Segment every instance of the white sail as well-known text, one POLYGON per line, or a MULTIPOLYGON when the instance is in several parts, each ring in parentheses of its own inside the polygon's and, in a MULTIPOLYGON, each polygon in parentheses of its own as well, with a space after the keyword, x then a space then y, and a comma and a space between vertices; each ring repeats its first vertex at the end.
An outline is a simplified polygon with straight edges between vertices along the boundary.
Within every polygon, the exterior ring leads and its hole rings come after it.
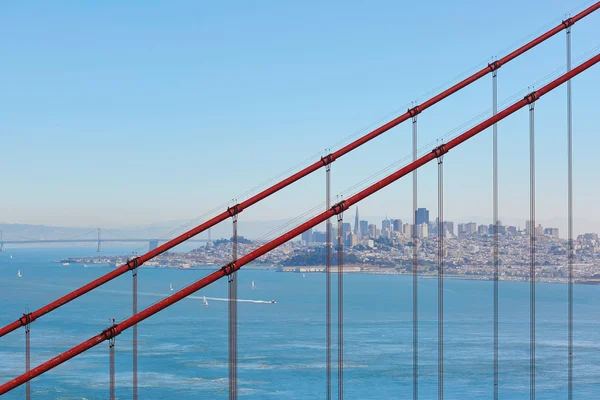
POLYGON ((22 277, 21 272, 20 274, 20 270, 19 268, 17 275, 17 277, 22 277))
POLYGON ((255 283, 256 282, 252 281, 252 289, 256 289, 255 283))
POLYGON ((170 291, 173 291, 174 290, 171 282, 170 284, 170 291))
POLYGON ((208 302, 205 295, 204 297, 203 295, 203 304, 201 305, 206 306, 208 306, 208 302))

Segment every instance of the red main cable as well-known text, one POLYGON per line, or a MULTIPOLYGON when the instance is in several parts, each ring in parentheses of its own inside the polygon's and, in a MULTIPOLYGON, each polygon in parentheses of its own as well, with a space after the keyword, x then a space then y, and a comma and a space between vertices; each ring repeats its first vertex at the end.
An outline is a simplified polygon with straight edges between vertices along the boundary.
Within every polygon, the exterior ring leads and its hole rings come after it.
POLYGON ((106 340, 113 338, 122 332, 223 277, 227 276, 238 270, 243 266, 285 243, 311 228, 342 212, 367 197, 442 155, 525 106, 534 102, 546 94, 600 61, 600 54, 597 55, 527 96, 448 142, 437 147, 429 153, 361 191, 275 239, 267 243, 237 260, 229 263, 218 270, 136 314, 109 328, 97 335, 8 382, 0 386, 0 395, 5 393, 74 357, 106 340))
POLYGON ((600 8, 600 0, 573 17, 569 18, 545 33, 498 60, 425 102, 410 109, 405 113, 360 138, 276 184, 253 196, 241 203, 229 208, 224 212, 137 258, 101 277, 22 317, 0 329, 0 337, 5 335, 31 322, 92 290, 133 269, 217 224, 253 205, 337 159, 414 116, 467 86, 514 59, 587 16, 600 8))

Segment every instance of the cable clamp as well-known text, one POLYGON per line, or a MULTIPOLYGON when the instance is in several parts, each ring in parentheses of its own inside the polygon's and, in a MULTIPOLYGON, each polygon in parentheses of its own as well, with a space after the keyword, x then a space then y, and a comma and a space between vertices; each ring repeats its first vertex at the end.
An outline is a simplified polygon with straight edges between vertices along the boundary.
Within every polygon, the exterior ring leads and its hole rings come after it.
POLYGON ((420 114, 419 106, 416 106, 412 108, 407 109, 409 110, 407 111, 411 118, 412 116, 413 118, 419 114, 420 114))
POLYGON ((228 207, 227 210, 227 211, 231 217, 238 214, 240 212, 239 208, 239 204, 237 204, 232 207, 228 207))
POLYGON ((135 257, 127 261, 127 265, 129 270, 135 270, 140 266, 139 261, 139 257, 135 257))
POLYGON ((22 326, 26 326, 31 325, 29 324, 35 320, 35 319, 32 313, 28 313, 26 314, 24 313, 22 317, 19 320, 22 326))
POLYGON ((562 23, 567 29, 573 25, 574 23, 573 19, 571 17, 567 19, 562 21, 562 23))
POLYGON ((105 338, 106 340, 110 340, 116 337, 118 334, 117 330, 118 324, 113 324, 113 325, 103 331, 102 334, 105 338))
POLYGON ((221 268, 221 272, 222 270, 226 277, 227 276, 231 275, 236 270, 235 266, 235 262, 230 262, 221 268))
POLYGON ((335 214, 339 214, 343 212, 346 209, 345 204, 346 200, 342 200, 342 201, 332 206, 331 210, 333 210, 335 214))
POLYGON ((333 153, 332 155, 331 153, 326 156, 321 157, 321 161, 323 164, 323 166, 326 166, 332 163, 334 160, 333 153))
POLYGON ((432 152, 436 158, 439 158, 443 156, 447 151, 445 148, 445 144, 441 144, 443 145, 438 146, 432 150, 432 152))
POLYGON ((489 68, 491 72, 495 71, 501 67, 501 66, 498 60, 495 61, 491 63, 488 63, 488 68, 489 68))
POLYGON ((525 96, 524 99, 527 100, 527 104, 531 104, 535 102, 538 98, 537 93, 538 92, 534 91, 525 96))

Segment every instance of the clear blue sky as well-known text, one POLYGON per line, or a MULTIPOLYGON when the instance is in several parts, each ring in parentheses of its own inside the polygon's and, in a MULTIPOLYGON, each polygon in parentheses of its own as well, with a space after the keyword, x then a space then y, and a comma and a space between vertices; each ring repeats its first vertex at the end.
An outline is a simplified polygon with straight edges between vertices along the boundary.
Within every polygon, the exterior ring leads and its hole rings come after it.
MULTIPOLYGON (((409 102, 442 85, 494 55, 502 55, 542 28, 548 29, 581 1, 547 0, 487 2, 474 1, 393 1, 322 2, 318 1, 207 2, 203 1, 5 2, 0 5, 0 89, 1 222, 39 223, 79 226, 124 226, 195 217, 290 167, 395 110, 404 111, 409 102)), ((537 103, 538 217, 543 220, 566 215, 565 87, 537 103)), ((446 156, 446 217, 451 220, 491 214, 491 130, 446 156)), ((600 146, 597 124, 600 65, 574 80, 577 216, 597 220, 597 167, 591 158, 600 146)), ((527 114, 524 110, 500 125, 500 216, 524 217, 528 215, 528 158, 527 114)), ((411 153, 410 124, 404 124, 332 165, 334 195, 411 153)), ((491 78, 487 76, 468 90, 421 114, 419 121, 420 143, 428 143, 491 107, 491 78)), ((565 64, 565 36, 563 32, 523 58, 499 70, 499 94, 502 101, 565 64)), ((320 172, 244 213, 243 220, 290 218, 324 200, 324 172, 320 172)), ((406 179, 361 204, 361 215, 410 216, 410 179, 406 179)), ((600 15, 599 11, 573 27, 574 58, 600 44, 600 15)), ((420 201, 436 214, 436 168, 431 164, 420 175, 420 201)))

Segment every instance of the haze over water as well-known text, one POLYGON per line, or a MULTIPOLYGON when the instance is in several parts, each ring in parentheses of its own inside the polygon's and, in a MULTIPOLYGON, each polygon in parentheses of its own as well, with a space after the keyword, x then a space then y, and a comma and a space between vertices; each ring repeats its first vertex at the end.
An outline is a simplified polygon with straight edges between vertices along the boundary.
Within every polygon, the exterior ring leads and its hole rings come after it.
MULTIPOLYGON (((239 275, 239 299, 276 300, 276 304, 239 303, 239 397, 247 399, 324 399, 325 381, 325 275, 285 273, 242 269, 239 275)), ((141 399, 228 399, 227 302, 209 300, 209 307, 203 307, 201 298, 227 298, 226 279, 139 324, 139 391, 141 399)), ((347 273, 345 277, 345 395, 346 399, 407 398, 412 396, 412 277, 347 273)), ((492 395, 492 281, 446 280, 445 285, 445 399, 488 398, 492 395)), ((11 322, 23 313, 28 305, 31 311, 108 272, 108 267, 72 265, 66 267, 52 261, 71 256, 97 256, 92 247, 50 247, 42 248, 10 248, 0 255, 0 324, 11 322), (17 279, 18 268, 23 276, 17 279)), ((110 317, 120 321, 131 315, 131 275, 127 274, 31 324, 32 368, 108 327, 110 317)), ((541 399, 565 399, 567 394, 567 285, 538 283, 537 289, 537 396, 541 399)), ((529 399, 529 282, 500 282, 500 397, 508 399, 529 399)), ((104 399, 108 397, 108 343, 103 343, 31 382, 33 399, 104 399)), ((575 285, 575 399, 596 399, 600 370, 600 345, 596 339, 600 326, 600 286, 575 285)), ((420 278, 420 397, 425 399, 437 396, 437 280, 420 278)), ((139 310, 170 294, 169 283, 177 290, 208 273, 208 271, 141 268, 139 275, 139 310)), ((24 334, 23 328, 0 339, 0 380, 4 382, 25 371, 24 334)), ((117 398, 131 399, 131 332, 125 332, 116 338, 117 398)), ((103 255, 128 254, 132 248, 107 246, 103 255)), ((24 399, 24 385, 3 397, 7 399, 24 399)))

